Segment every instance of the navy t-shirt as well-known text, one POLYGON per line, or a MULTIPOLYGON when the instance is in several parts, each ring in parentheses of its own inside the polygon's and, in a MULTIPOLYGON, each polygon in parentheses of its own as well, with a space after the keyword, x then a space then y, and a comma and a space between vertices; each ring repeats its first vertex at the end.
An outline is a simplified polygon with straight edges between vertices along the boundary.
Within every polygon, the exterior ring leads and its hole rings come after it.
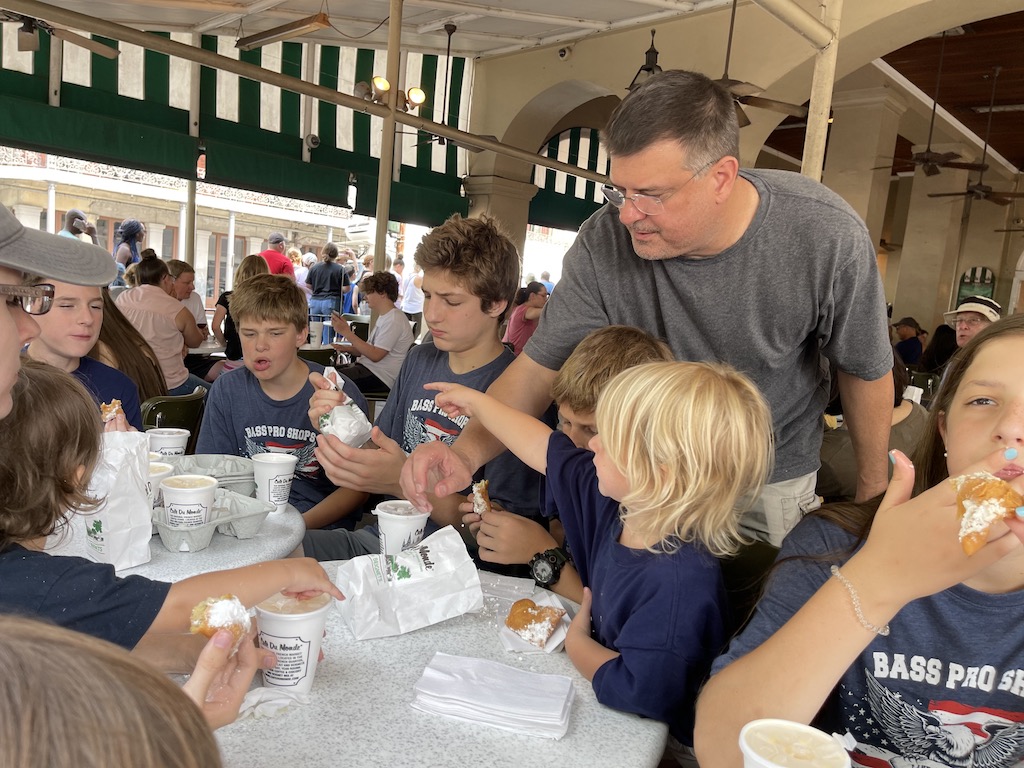
POLYGON ((99 403, 109 403, 114 399, 120 400, 126 418, 129 424, 141 432, 143 428, 139 395, 137 385, 125 374, 92 358, 84 357, 80 359, 78 368, 72 372, 73 376, 80 381, 99 403))
POLYGON ((695 701, 713 661, 726 643, 726 599, 718 561, 699 545, 686 543, 671 553, 629 548, 618 542, 622 529, 618 502, 600 494, 592 452, 577 448, 562 432, 553 432, 548 445, 545 511, 557 506, 574 562, 584 585, 591 588, 593 636, 603 646, 622 654, 599 667, 592 681, 597 700, 606 705, 668 723, 673 737, 692 747, 695 701))
POLYGON ((0 552, 0 613, 14 614, 45 619, 63 627, 101 638, 131 650, 148 630, 161 609, 171 587, 169 583, 153 581, 140 576, 116 577, 113 566, 93 562, 80 557, 54 556, 14 544, 0 552))

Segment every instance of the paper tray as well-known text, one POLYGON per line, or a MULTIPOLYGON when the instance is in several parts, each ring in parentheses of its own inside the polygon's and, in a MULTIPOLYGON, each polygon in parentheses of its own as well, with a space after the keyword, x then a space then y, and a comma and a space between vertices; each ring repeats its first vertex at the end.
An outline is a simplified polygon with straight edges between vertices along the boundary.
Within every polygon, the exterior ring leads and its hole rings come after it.
POLYGON ((255 491, 254 473, 252 460, 248 458, 223 454, 198 454, 166 457, 166 462, 174 466, 174 474, 194 474, 211 476, 217 479, 219 487, 235 492, 244 496, 252 496, 255 491))
POLYGON ((275 505, 248 497, 223 488, 217 488, 216 495, 210 521, 200 526, 172 526, 165 521, 165 510, 161 507, 154 509, 154 522, 162 543, 169 551, 176 552, 182 551, 195 552, 208 547, 215 531, 241 539, 254 538, 268 514, 276 509, 275 505))

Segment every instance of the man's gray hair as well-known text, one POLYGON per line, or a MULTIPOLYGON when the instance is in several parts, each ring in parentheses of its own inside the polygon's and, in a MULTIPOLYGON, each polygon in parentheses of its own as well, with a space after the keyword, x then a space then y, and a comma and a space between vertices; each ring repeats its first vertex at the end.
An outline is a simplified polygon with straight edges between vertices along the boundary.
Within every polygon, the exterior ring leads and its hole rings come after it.
POLYGON ((653 76, 627 95, 612 114, 601 138, 611 156, 630 156, 648 148, 658 141, 669 140, 678 142, 687 152, 687 167, 695 172, 703 169, 725 156, 739 157, 739 129, 732 95, 724 88, 701 73, 681 70, 670 70, 653 76))

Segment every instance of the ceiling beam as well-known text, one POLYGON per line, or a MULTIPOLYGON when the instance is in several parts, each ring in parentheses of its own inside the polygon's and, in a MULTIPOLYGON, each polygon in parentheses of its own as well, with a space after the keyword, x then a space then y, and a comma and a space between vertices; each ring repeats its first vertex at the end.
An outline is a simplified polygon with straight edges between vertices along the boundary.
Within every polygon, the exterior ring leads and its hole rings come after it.
POLYGON ((535 13, 493 6, 488 6, 454 0, 406 0, 407 4, 428 8, 451 11, 461 13, 473 13, 483 16, 516 20, 548 25, 575 27, 587 29, 603 29, 607 26, 607 22, 602 21, 535 13))
POLYGON ((246 6, 244 12, 230 12, 221 14, 194 26, 193 31, 197 33, 203 33, 216 28, 237 22, 254 13, 259 13, 283 4, 286 0, 258 0, 250 5, 246 6))
POLYGON ((78 30, 125 42, 238 75, 242 77, 280 87, 286 90, 382 118, 392 114, 398 123, 451 140, 463 145, 497 153, 533 165, 539 165, 602 184, 608 181, 604 175, 543 156, 518 147, 463 131, 405 112, 391 112, 387 106, 375 104, 335 90, 196 47, 183 44, 166 38, 34 0, 3 0, 3 5, 10 10, 78 30))
POLYGON ((823 49, 830 45, 834 37, 834 32, 792 0, 753 0, 759 6, 807 39, 819 50, 823 49))

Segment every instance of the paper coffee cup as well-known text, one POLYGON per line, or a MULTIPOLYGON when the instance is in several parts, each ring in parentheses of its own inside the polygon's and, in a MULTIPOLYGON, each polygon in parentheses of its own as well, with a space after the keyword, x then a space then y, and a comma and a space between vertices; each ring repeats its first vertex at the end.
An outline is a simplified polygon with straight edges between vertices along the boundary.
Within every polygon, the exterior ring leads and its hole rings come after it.
POLYGON ((218 482, 215 478, 203 475, 178 475, 164 478, 160 484, 164 504, 166 524, 174 526, 198 527, 208 522, 213 508, 213 504, 218 482))
POLYGON ((380 540, 380 553, 384 555, 396 555, 403 550, 410 548, 420 543, 430 514, 419 510, 407 501, 395 500, 380 503, 373 512, 377 517, 380 540))
POLYGON ((277 662, 274 668, 263 670, 264 686, 285 688, 299 692, 308 692, 313 684, 327 613, 333 601, 331 595, 323 594, 308 600, 301 600, 278 593, 256 605, 256 611, 260 646, 275 653, 277 662))
POLYGON ((292 481, 297 463, 297 458, 294 454, 273 452, 251 455, 253 465, 257 499, 275 504, 278 511, 283 511, 288 503, 292 481))
POLYGON ((324 322, 320 321, 313 321, 309 323, 310 332, 309 337, 309 342, 311 346, 319 348, 323 343, 323 336, 324 322))
POLYGON ((749 723, 740 731, 739 744, 744 760, 744 768, 850 768, 851 760, 846 750, 831 736, 819 730, 807 725, 780 719, 759 719, 749 723))
POLYGON ((150 450, 159 453, 164 456, 184 455, 191 432, 187 429, 175 428, 153 428, 144 433, 148 436, 150 450))
POLYGON ((174 470, 173 466, 166 463, 155 461, 150 461, 148 478, 146 486, 148 496, 149 496, 151 507, 155 507, 162 506, 162 499, 161 482, 172 474, 174 470))

